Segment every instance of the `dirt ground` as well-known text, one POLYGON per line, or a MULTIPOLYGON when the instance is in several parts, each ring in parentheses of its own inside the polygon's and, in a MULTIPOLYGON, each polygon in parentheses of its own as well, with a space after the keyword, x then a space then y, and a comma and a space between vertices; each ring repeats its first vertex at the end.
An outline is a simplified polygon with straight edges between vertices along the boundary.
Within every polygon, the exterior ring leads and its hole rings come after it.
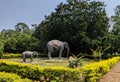
POLYGON ((120 62, 118 62, 109 72, 104 75, 103 76, 100 80, 100 81, 97 82, 120 82, 120 62))

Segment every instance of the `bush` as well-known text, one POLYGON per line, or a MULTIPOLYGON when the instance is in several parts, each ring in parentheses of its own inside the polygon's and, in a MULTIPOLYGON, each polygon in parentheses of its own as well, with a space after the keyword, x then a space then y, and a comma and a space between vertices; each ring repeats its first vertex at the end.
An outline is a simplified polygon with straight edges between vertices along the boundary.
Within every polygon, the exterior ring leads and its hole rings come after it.
POLYGON ((3 54, 2 58, 19 58, 23 55, 20 54, 3 54))
POLYGON ((19 76, 15 74, 11 73, 0 72, 0 82, 19 82, 17 81, 22 82, 32 82, 32 81, 26 78, 27 79, 23 79, 19 76))
POLYGON ((48 81, 50 82, 54 81, 63 82, 80 82, 84 80, 85 77, 85 82, 97 82, 102 76, 103 75, 109 71, 111 67, 115 65, 120 59, 120 57, 113 57, 115 58, 111 58, 107 60, 99 61, 101 62, 96 62, 89 64, 86 65, 81 67, 82 68, 73 68, 75 69, 64 67, 59 66, 55 67, 43 67, 34 65, 18 63, 16 62, 11 62, 3 60, 0 60, 0 71, 3 71, 17 74, 21 76, 23 78, 27 77, 27 78, 35 80, 38 80, 44 82, 48 81), (84 78, 83 76, 84 74, 84 78))
POLYGON ((60 82, 80 82, 84 79, 83 78, 82 74, 79 68, 74 68, 74 69, 62 67, 56 66, 58 67, 46 67, 43 72, 44 72, 44 77, 47 77, 47 79, 54 80, 60 82))
POLYGON ((42 76, 42 68, 39 66, 40 67, 28 64, 23 64, 15 62, 11 62, 2 60, 0 60, 0 71, 10 72, 11 73, 15 73, 23 77, 27 77, 31 79, 38 79, 41 74, 42 76))
POLYGON ((107 60, 99 61, 101 62, 96 62, 83 66, 81 69, 85 77, 85 82, 97 82, 102 76, 103 75, 109 71, 111 67, 115 65, 120 59, 120 57, 115 57, 107 60))
POLYGON ((3 51, 4 50, 0 49, 0 58, 4 57, 3 56, 3 51))
POLYGON ((78 57, 74 55, 72 56, 70 56, 68 62, 69 62, 69 66, 67 67, 74 68, 82 66, 82 62, 81 61, 82 57, 78 57))
POLYGON ((80 76, 80 72, 79 68, 73 69, 65 67, 42 67, 34 65, 27 64, 23 64, 15 62, 11 62, 3 60, 0 60, 0 71, 10 72, 11 73, 15 73, 23 77, 26 77, 30 79, 41 80, 41 76, 44 81, 50 80, 51 82, 51 80, 60 81, 72 81, 70 82, 75 81, 79 81, 81 80, 80 76))

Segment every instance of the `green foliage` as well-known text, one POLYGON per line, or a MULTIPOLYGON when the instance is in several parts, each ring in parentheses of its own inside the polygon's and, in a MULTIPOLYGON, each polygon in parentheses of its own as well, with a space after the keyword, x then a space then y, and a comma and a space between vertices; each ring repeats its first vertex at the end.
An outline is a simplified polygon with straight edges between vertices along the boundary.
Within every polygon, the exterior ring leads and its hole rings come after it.
POLYGON ((66 82, 84 82, 85 79, 85 82, 97 82, 102 76, 103 75, 109 71, 111 67, 113 67, 120 59, 120 57, 116 57, 106 60, 104 60, 99 62, 95 62, 90 64, 85 65, 80 68, 75 68, 73 69, 65 67, 59 66, 42 67, 34 65, 27 64, 23 64, 19 63, 6 61, 4 60, 0 60, 0 71, 8 72, 10 73, 14 73, 20 75, 23 79, 23 77, 26 78, 26 77, 30 79, 42 81, 48 81, 53 82, 51 81, 66 82))
POLYGON ((23 77, 26 77, 30 79, 34 79, 37 80, 43 77, 45 82, 46 81, 47 81, 48 78, 51 82, 52 80, 59 81, 63 81, 61 82, 66 81, 72 81, 70 82, 79 81, 83 78, 81 76, 80 78, 80 73, 81 73, 79 68, 74 69, 63 67, 58 66, 56 67, 43 67, 43 68, 39 66, 27 64, 23 64, 19 63, 6 61, 4 60, 0 60, 0 71, 10 72, 11 73, 15 73, 23 77))
POLYGON ((10 38, 6 39, 4 46, 4 51, 6 52, 10 52, 8 53, 12 52, 15 52, 16 50, 16 46, 17 40, 13 37, 8 37, 10 38))
POLYGON ((11 29, 4 29, 0 32, 2 33, 0 34, 3 38, 1 39, 6 39, 13 36, 14 33, 15 35, 15 31, 11 29))
POLYGON ((103 38, 99 41, 101 41, 101 45, 98 46, 102 46, 102 48, 103 50, 108 47, 111 47, 103 52, 105 53, 103 54, 107 54, 114 53, 116 49, 115 46, 116 46, 115 42, 116 44, 116 36, 111 33, 109 33, 102 37, 103 38))
POLYGON ((0 60, 0 71, 10 72, 11 73, 15 73, 23 77, 27 77, 31 79, 38 79, 41 74, 42 76, 42 68, 37 66, 33 66, 35 65, 31 66, 33 65, 24 64, 13 62, 6 61, 2 60, 0 60))
POLYGON ((105 35, 108 31, 108 18, 106 17, 106 13, 104 9, 104 3, 97 1, 79 0, 67 0, 67 3, 60 3, 55 10, 55 12, 53 12, 48 16, 45 17, 45 21, 44 19, 41 24, 39 24, 35 31, 34 36, 43 41, 44 41, 44 45, 45 43, 52 39, 56 39, 68 42, 71 48, 71 51, 74 53, 86 52, 90 52, 89 47, 90 46, 92 45, 93 47, 95 44, 94 42, 95 40, 97 44, 99 41, 98 37, 99 38, 100 38, 105 35))
POLYGON ((0 49, 0 58, 4 57, 3 56, 3 51, 4 50, 0 49))
POLYGON ((8 29, 7 31, 7 29, 3 29, 0 34, 1 43, 3 43, 2 48, 1 48, 4 52, 9 53, 20 53, 26 50, 39 51, 43 50, 39 47, 41 47, 41 41, 32 36, 32 35, 34 31, 34 29, 29 29, 29 27, 24 23, 20 23, 22 22, 19 23, 15 26, 15 30, 8 29))
POLYGON ((97 82, 102 76, 103 75, 109 71, 111 67, 113 67, 120 59, 120 57, 116 57, 106 60, 104 60, 102 61, 89 64, 82 67, 81 69, 85 77, 85 82, 97 82))
POLYGON ((15 25, 15 30, 9 29, 3 29, 0 34, 0 57, 2 57, 2 53, 4 52, 15 53, 20 53, 26 50, 33 50, 38 51, 42 53, 45 51, 45 47, 47 42, 53 39, 57 39, 59 40, 68 42, 71 52, 75 54, 84 53, 91 54, 91 49, 95 50, 97 44, 103 48, 104 49, 110 45, 111 45, 111 48, 107 49, 105 52, 105 53, 109 53, 111 54, 116 52, 120 53, 120 47, 119 49, 120 43, 120 19, 120 5, 116 6, 115 11, 115 15, 111 17, 110 26, 109 25, 109 20, 107 16, 106 15, 105 7, 106 7, 103 2, 98 1, 82 0, 67 0, 67 2, 65 3, 61 3, 56 7, 54 12, 47 16, 45 16, 45 19, 39 24, 40 25, 34 24, 31 25, 35 28, 31 29, 28 26, 28 25, 23 22, 20 22, 15 25), (112 29, 108 30, 112 27, 112 29))
POLYGON ((20 53, 26 50, 27 50, 38 51, 36 50, 40 51, 39 47, 40 49, 40 41, 37 40, 39 39, 37 39, 34 37, 33 37, 29 34, 17 32, 14 32, 13 36, 12 34, 11 37, 5 39, 4 48, 4 52, 11 53, 20 53))
POLYGON ((0 58, 2 58, 3 54, 3 48, 4 44, 1 40, 0 43, 0 58))
POLYGON ((21 58, 22 54, 3 54, 2 58, 21 58))
POLYGON ((18 33, 15 35, 15 39, 16 38, 18 42, 16 44, 16 52, 22 52, 26 50, 39 51, 40 40, 39 42, 37 38, 36 40, 36 38, 31 36, 31 35, 24 33, 18 33))
POLYGON ((66 81, 70 82, 68 81, 75 82, 73 81, 78 81, 82 80, 82 77, 80 77, 80 73, 81 73, 79 69, 73 69, 62 67, 58 67, 60 66, 56 67, 48 67, 50 68, 46 67, 44 70, 44 74, 46 74, 43 76, 48 77, 48 79, 62 82, 66 81))
POLYGON ((21 22, 19 24, 18 22, 16 26, 15 24, 15 30, 18 32, 20 32, 23 33, 21 32, 25 33, 30 34, 30 29, 29 28, 25 23, 21 22))
POLYGON ((115 12, 115 16, 112 16, 111 18, 113 25, 113 27, 112 32, 116 35, 120 35, 120 5, 118 5, 117 7, 116 5, 115 12))
POLYGON ((0 72, 0 82, 19 82, 17 81, 22 82, 32 82, 32 81, 26 78, 27 79, 23 79, 19 76, 15 74, 11 73, 0 72))
POLYGON ((69 62, 69 66, 67 67, 74 68, 82 66, 82 60, 81 62, 82 56, 80 57, 76 56, 72 54, 72 56, 70 56, 68 62, 69 62))
POLYGON ((120 41, 120 5, 117 5, 115 9, 115 15, 113 16, 111 16, 111 21, 112 25, 111 28, 112 26, 111 32, 114 36, 115 39, 112 44, 113 44, 114 47, 113 48, 114 52, 116 52, 120 53, 120 48, 119 50, 120 43, 119 45, 120 41))
POLYGON ((95 50, 91 49, 92 52, 95 59, 96 60, 97 58, 97 61, 100 61, 102 57, 102 55, 106 55, 103 53, 112 46, 109 46, 104 49, 103 50, 102 46, 97 46, 97 49, 95 50))

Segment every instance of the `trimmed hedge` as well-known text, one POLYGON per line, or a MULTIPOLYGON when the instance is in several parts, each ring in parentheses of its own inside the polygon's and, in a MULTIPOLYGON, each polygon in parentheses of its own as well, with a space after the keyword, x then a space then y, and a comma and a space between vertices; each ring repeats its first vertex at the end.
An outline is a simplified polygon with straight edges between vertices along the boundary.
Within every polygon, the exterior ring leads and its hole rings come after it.
POLYGON ((3 54, 2 58, 20 58, 22 55, 23 54, 3 54))
POLYGON ((50 77, 48 79, 57 81, 62 82, 66 82, 64 81, 71 82, 80 82, 84 80, 82 79, 84 79, 82 74, 80 70, 80 68, 70 69, 72 68, 61 67, 57 66, 59 67, 48 67, 44 68, 43 73, 44 71, 44 76, 46 77, 50 77))
POLYGON ((63 81, 61 82, 66 81, 72 81, 70 82, 74 81, 72 82, 76 81, 80 81, 81 80, 80 76, 81 78, 80 70, 78 68, 74 69, 69 68, 65 67, 44 67, 44 68, 39 66, 27 64, 24 64, 15 62, 11 62, 3 60, 0 60, 0 71, 3 71, 17 74, 25 78, 26 77, 30 79, 41 80, 47 81, 48 80, 63 81))
POLYGON ((40 75, 42 75, 42 71, 43 69, 39 66, 40 67, 28 64, 24 64, 15 62, 11 62, 3 60, 0 60, 0 71, 3 71, 17 74, 23 77, 27 77, 31 79, 35 79, 39 78, 40 75))
POLYGON ((90 64, 88 64, 80 68, 73 68, 75 69, 64 67, 58 67, 60 66, 54 67, 43 67, 34 65, 19 63, 15 62, 11 62, 3 60, 0 60, 0 71, 3 71, 17 74, 23 77, 23 78, 27 78, 26 77, 30 79, 42 81, 48 81, 52 82, 50 81, 66 82, 80 82, 84 80, 86 81, 84 82, 97 82, 102 76, 103 75, 109 71, 111 67, 113 67, 120 59, 120 57, 116 57, 106 60, 104 60, 99 62, 95 62, 90 64), (83 76, 84 74, 84 78, 83 76))
POLYGON ((110 68, 114 66, 120 59, 120 57, 115 57, 107 60, 105 60, 98 62, 96 62, 83 66, 81 69, 83 73, 85 78, 85 82, 96 82, 106 73, 110 70, 110 68))
POLYGON ((32 82, 32 81, 26 78, 27 79, 23 79, 19 76, 15 74, 11 73, 0 72, 0 82, 32 82))

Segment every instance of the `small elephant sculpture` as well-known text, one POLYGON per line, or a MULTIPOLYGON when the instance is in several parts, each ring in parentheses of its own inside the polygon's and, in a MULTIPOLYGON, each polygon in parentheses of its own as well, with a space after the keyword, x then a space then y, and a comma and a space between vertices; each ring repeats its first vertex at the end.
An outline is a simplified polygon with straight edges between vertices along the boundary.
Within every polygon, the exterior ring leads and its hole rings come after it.
POLYGON ((69 50, 69 46, 67 42, 63 42, 58 40, 52 40, 48 42, 46 48, 47 46, 48 54, 48 58, 51 59, 51 55, 53 51, 58 50, 59 52, 59 56, 61 59, 63 51, 66 47, 67 51, 67 56, 68 58, 69 50))
POLYGON ((22 54, 23 62, 26 62, 26 58, 30 58, 30 62, 34 61, 33 60, 33 57, 36 56, 38 57, 38 53, 35 51, 24 51, 22 54))

